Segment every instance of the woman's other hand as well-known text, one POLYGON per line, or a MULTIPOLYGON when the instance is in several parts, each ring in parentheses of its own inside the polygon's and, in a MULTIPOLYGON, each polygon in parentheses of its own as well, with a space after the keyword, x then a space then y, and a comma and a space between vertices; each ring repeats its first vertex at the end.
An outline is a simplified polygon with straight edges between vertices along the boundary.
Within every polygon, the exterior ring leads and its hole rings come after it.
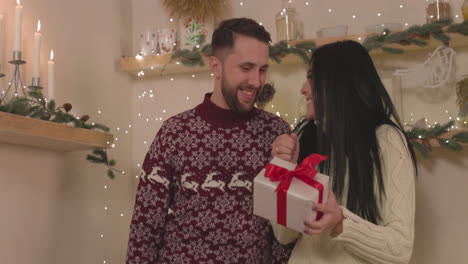
POLYGON ((344 217, 342 211, 339 206, 334 195, 333 191, 329 188, 328 195, 328 200, 326 204, 320 204, 314 205, 312 209, 324 213, 319 221, 317 221, 314 219, 306 219, 304 222, 305 227, 304 231, 306 234, 313 235, 319 234, 327 230, 332 230, 333 235, 339 235, 342 231, 342 221, 344 217))
POLYGON ((272 144, 272 152, 271 150, 272 157, 277 157, 282 159, 293 163, 297 163, 298 158, 299 154, 299 145, 298 138, 297 134, 294 133, 290 134, 283 134, 277 137, 272 144))

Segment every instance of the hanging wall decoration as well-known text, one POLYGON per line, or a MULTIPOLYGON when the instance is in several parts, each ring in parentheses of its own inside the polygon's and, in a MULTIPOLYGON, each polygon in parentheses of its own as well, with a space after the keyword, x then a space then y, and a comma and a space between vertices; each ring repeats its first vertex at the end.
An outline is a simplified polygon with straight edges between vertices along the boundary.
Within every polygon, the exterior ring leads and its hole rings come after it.
POLYGON ((427 59, 421 64, 415 66, 409 69, 403 69, 395 71, 395 75, 400 76, 409 76, 417 81, 420 86, 426 88, 438 88, 443 86, 448 83, 453 75, 454 55, 457 53, 451 48, 443 46, 439 46, 435 51, 431 53, 427 59))

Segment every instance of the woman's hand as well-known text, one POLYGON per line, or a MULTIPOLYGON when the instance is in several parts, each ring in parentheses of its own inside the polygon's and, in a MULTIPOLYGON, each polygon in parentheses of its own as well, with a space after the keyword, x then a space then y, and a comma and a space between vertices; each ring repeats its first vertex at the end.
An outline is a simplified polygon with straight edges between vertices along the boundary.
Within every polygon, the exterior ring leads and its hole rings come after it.
POLYGON ((341 209, 340 209, 333 192, 330 188, 328 194, 328 200, 326 204, 320 204, 314 205, 312 209, 323 213, 322 217, 319 221, 315 221, 315 219, 306 219, 304 222, 305 227, 304 232, 307 234, 312 235, 319 234, 327 230, 332 230, 335 236, 342 232, 342 221, 344 217, 341 209))
POLYGON ((293 163, 297 163, 297 161, 299 154, 299 145, 298 138, 297 134, 294 133, 290 134, 283 134, 277 137, 272 144, 272 152, 271 150, 272 157, 277 157, 282 159, 293 163))

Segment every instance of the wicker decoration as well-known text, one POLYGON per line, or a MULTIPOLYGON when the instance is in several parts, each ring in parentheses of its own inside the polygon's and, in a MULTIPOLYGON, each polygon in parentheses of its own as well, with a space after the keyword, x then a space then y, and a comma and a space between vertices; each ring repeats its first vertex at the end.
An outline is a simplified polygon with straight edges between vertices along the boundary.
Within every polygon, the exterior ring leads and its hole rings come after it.
POLYGON ((457 103, 460 110, 460 116, 466 120, 468 120, 468 76, 466 76, 466 77, 458 82, 456 87, 457 99, 457 103))
POLYGON ((211 18, 215 20, 220 16, 225 9, 224 0, 163 0, 163 5, 167 8, 171 15, 179 18, 184 17, 191 17, 197 20, 206 20, 211 18))

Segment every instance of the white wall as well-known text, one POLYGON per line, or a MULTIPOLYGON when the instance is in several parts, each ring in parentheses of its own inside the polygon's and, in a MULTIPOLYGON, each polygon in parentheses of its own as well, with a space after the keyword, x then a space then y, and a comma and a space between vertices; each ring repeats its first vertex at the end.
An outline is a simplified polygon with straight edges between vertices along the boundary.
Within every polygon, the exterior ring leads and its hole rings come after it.
MULTIPOLYGON (((54 48, 56 67, 55 97, 59 105, 68 102, 73 104, 73 114, 78 115, 89 114, 92 122, 100 122, 108 125, 119 139, 115 149, 109 152, 110 156, 116 159, 118 168, 128 171, 126 176, 117 175, 115 180, 108 180, 105 167, 87 162, 85 158, 89 152, 61 153, 4 144, 0 144, 0 197, 1 201, 0 244, 0 258, 2 263, 104 263, 121 263, 125 255, 128 225, 132 210, 133 188, 135 182, 130 136, 126 137, 123 131, 116 131, 116 127, 128 127, 131 122, 131 109, 128 99, 131 93, 131 82, 127 75, 116 71, 115 64, 121 56, 131 52, 131 2, 123 0, 82 1, 60 0, 23 0, 23 48, 24 58, 28 63, 21 68, 25 83, 29 86, 32 68, 33 36, 37 19, 41 19, 42 27, 41 73, 42 83, 47 86, 47 61, 50 49, 54 48), (109 210, 105 211, 103 206, 108 206, 109 210)), ((1 0, 0 12, 5 15, 2 39, 4 44, 2 65, 11 59, 13 40, 15 0, 1 0)), ((13 68, 8 64, 5 71, 10 79, 13 68)), ((0 82, 0 91, 5 88, 6 78, 0 82)))

